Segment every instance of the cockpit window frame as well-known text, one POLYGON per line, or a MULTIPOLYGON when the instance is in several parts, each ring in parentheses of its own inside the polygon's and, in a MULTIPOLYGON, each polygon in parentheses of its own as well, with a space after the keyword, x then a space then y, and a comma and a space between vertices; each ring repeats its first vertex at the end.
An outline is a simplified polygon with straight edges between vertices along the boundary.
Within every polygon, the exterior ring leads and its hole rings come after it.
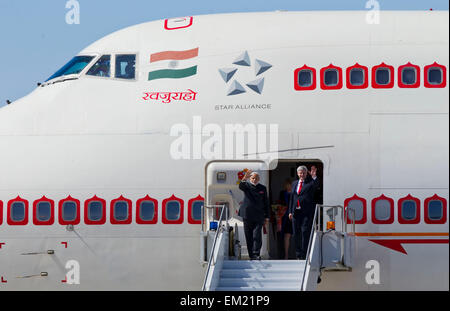
POLYGON ((111 75, 110 79, 115 81, 128 82, 138 82, 139 80, 139 71, 138 69, 140 64, 139 59, 139 52, 127 51, 129 52, 121 52, 117 51, 119 52, 110 53, 111 55, 111 75), (116 78, 116 59, 117 55, 135 55, 135 78, 133 79, 116 78))
MULTIPOLYGON (((51 84, 56 81, 57 81, 63 77, 66 77, 67 79, 74 78, 79 78, 83 76, 86 76, 87 71, 91 68, 91 66, 97 62, 97 60, 103 55, 96 53, 81 53, 83 54, 78 54, 73 57, 72 59, 79 56, 82 57, 93 57, 91 61, 86 65, 80 73, 76 74, 64 75, 56 77, 50 80, 44 81, 46 82, 42 84, 48 85, 46 84, 51 84)), ((67 63, 63 65, 64 67, 67 63)), ((58 71, 62 68, 63 67, 61 67, 58 71)))
POLYGON ((87 70, 82 74, 84 77, 95 78, 107 79, 111 79, 113 64, 112 65, 113 57, 114 53, 99 53, 101 54, 97 54, 93 63, 89 64, 87 70), (110 69, 109 77, 105 76, 89 75, 88 74, 89 70, 104 56, 110 56, 110 66, 109 71, 110 69))

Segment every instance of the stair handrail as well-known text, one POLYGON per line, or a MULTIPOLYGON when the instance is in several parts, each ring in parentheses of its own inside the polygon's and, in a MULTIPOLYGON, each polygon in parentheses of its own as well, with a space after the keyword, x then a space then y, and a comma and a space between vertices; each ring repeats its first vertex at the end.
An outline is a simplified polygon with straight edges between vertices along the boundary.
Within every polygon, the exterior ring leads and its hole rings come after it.
POLYGON ((227 206, 224 204, 222 205, 207 205, 203 207, 210 209, 215 208, 221 208, 221 211, 218 224, 215 235, 213 245, 211 249, 211 252, 208 261, 208 265, 207 270, 205 274, 204 280, 202 288, 202 291, 205 291, 206 287, 207 279, 213 262, 214 260, 214 266, 215 264, 214 256, 216 245, 216 244, 219 234, 220 231, 223 231, 222 224, 224 211, 225 211, 226 217, 226 225, 225 227, 227 231, 228 229, 228 209, 224 208, 227 206))
POLYGON ((317 215, 323 215, 323 208, 341 209, 341 224, 342 232, 347 233, 347 229, 348 215, 349 214, 344 211, 349 210, 353 212, 352 223, 353 235, 355 232, 355 211, 352 209, 346 209, 340 205, 330 205, 316 204, 314 216, 312 224, 312 229, 310 234, 307 252, 306 256, 305 269, 302 279, 301 288, 303 288, 306 272, 305 274, 308 264, 311 264, 310 258, 310 254, 312 241, 314 234, 320 229, 319 225, 320 217, 317 215))
POLYGON ((307 252, 306 257, 305 268, 303 272, 302 280, 300 289, 301 289, 302 291, 304 282, 306 269, 307 268, 310 255, 310 251, 312 240, 312 238, 317 230, 317 223, 316 225, 317 219, 317 215, 321 210, 320 205, 318 204, 316 204, 315 213, 314 211, 314 216, 312 224, 312 228, 311 233, 309 239, 307 252))

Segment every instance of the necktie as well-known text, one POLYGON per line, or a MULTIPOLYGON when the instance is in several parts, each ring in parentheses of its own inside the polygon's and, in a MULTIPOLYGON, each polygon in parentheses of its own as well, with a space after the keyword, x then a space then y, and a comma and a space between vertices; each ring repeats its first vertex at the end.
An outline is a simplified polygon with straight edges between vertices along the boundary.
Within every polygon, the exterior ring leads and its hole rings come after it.
POLYGON ((300 194, 302 187, 303 181, 298 182, 300 183, 297 194, 300 194))
MULTIPOLYGON (((299 185, 297 193, 299 195, 301 191, 302 187, 303 181, 299 181, 299 185)), ((297 204, 297 208, 300 208, 299 201, 298 199, 297 204)))

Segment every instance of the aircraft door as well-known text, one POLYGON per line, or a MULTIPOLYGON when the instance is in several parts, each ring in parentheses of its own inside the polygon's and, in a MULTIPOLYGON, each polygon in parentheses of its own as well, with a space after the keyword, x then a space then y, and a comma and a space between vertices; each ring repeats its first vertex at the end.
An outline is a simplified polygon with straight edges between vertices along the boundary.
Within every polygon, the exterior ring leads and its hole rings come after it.
MULTIPOLYGON (((211 229, 211 221, 216 222, 220 219, 220 209, 218 206, 225 205, 224 220, 226 215, 230 227, 234 228, 234 239, 239 241, 241 248, 240 252, 244 258, 248 256, 243 227, 243 219, 239 214, 239 210, 244 198, 244 194, 239 188, 239 183, 244 175, 246 170, 250 170, 258 172, 260 176, 260 183, 268 187, 269 181, 269 172, 264 161, 212 161, 207 164, 206 169, 206 180, 205 199, 206 205, 213 208, 204 208, 204 226, 203 231, 207 231, 211 229)), ((268 242, 269 238, 267 232, 263 229, 263 244, 260 255, 264 258, 268 258, 268 242)))

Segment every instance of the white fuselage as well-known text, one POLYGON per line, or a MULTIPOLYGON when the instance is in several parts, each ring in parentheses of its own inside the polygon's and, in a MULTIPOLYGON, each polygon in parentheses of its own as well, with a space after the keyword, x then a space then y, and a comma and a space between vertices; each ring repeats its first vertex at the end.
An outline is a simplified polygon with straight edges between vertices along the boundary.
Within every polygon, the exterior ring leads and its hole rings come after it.
MULTIPOLYGON (((163 21, 150 22, 125 29, 103 38, 82 51, 80 55, 94 55, 130 53, 137 54, 136 81, 86 76, 84 72, 76 79, 40 87, 27 96, 0 110, 0 201, 4 204, 0 225, 0 275, 6 282, 0 283, 0 290, 200 290, 206 269, 200 262, 200 225, 188 223, 187 209, 189 200, 205 193, 205 166, 212 159, 196 154, 194 118, 201 118, 202 126, 213 124, 225 131, 225 124, 278 124, 278 158, 284 160, 320 160, 323 164, 323 196, 325 204, 340 205, 355 194, 367 200, 367 222, 356 225, 356 232, 363 233, 357 240, 355 266, 350 273, 326 272, 319 290, 448 290, 448 223, 430 224, 424 221, 425 200, 436 194, 448 202, 449 158, 448 149, 448 86, 441 88, 424 88, 424 67, 436 62, 448 69, 448 12, 382 12, 379 25, 366 24, 365 12, 287 12, 194 16, 190 27, 166 30, 163 21), (81 222, 70 231, 58 222, 58 202, 70 196, 81 201, 81 222), (101 226, 84 224, 84 202, 95 195, 106 201, 106 223, 101 226), (55 201, 55 220, 52 226, 33 225, 33 202, 45 196, 55 201), (375 224, 372 218, 372 200, 383 194, 394 200, 394 221, 389 224, 375 224), (420 221, 416 224, 399 224, 398 201, 409 194, 420 200, 420 221), (110 202, 122 195, 133 202, 131 224, 115 225, 110 222, 110 202), (158 201, 158 220, 156 224, 142 225, 136 223, 136 202, 147 195, 158 201), (162 202, 173 195, 185 201, 183 224, 163 224, 162 219, 162 202), (174 159, 170 148, 179 135, 170 132, 175 124, 185 124, 190 130, 189 159, 174 159), (29 202, 28 224, 21 226, 9 225, 7 221, 8 202, 19 196, 29 202), (345 69, 356 63, 369 67, 369 87, 362 89, 346 88, 345 69), (372 88, 371 68, 384 62, 395 68, 394 87, 386 89, 372 88), (332 64, 342 68, 344 83, 340 90, 323 90, 320 86, 320 69, 332 64), (399 88, 397 68, 409 62, 420 67, 421 86, 415 88, 399 88), (317 85, 314 90, 298 91, 294 89, 294 70, 305 65, 316 69, 317 85), (185 78, 148 80, 149 72, 163 68, 185 68, 197 65, 197 74, 185 78), (407 255, 368 240, 381 238, 447 240, 447 243, 403 243, 407 255), (150 63, 150 55, 164 51, 182 51, 198 48, 198 56, 185 60, 150 63), (143 99, 148 92, 183 92, 196 91, 196 99, 191 101, 173 100, 169 103, 143 99), (225 82, 220 73, 220 68, 239 68, 233 79, 239 79, 247 92, 227 96, 231 81, 225 82), (69 285, 63 282, 67 272, 65 265, 70 259, 80 262, 80 285, 69 285), (380 262, 380 285, 368 285, 365 279, 369 259, 380 262), (264 88, 260 95, 244 84, 264 76, 264 88), (256 78, 255 60, 266 62, 273 66, 256 78), (248 53, 251 67, 232 64, 244 51, 248 53), (44 252, 54 249, 55 255, 20 255, 31 252, 44 252), (16 278, 38 274, 47 271, 48 277, 16 278)), ((223 149, 220 159, 252 159, 256 157, 239 155, 229 158, 223 149)), ((209 138, 203 133, 201 144, 209 138)))

